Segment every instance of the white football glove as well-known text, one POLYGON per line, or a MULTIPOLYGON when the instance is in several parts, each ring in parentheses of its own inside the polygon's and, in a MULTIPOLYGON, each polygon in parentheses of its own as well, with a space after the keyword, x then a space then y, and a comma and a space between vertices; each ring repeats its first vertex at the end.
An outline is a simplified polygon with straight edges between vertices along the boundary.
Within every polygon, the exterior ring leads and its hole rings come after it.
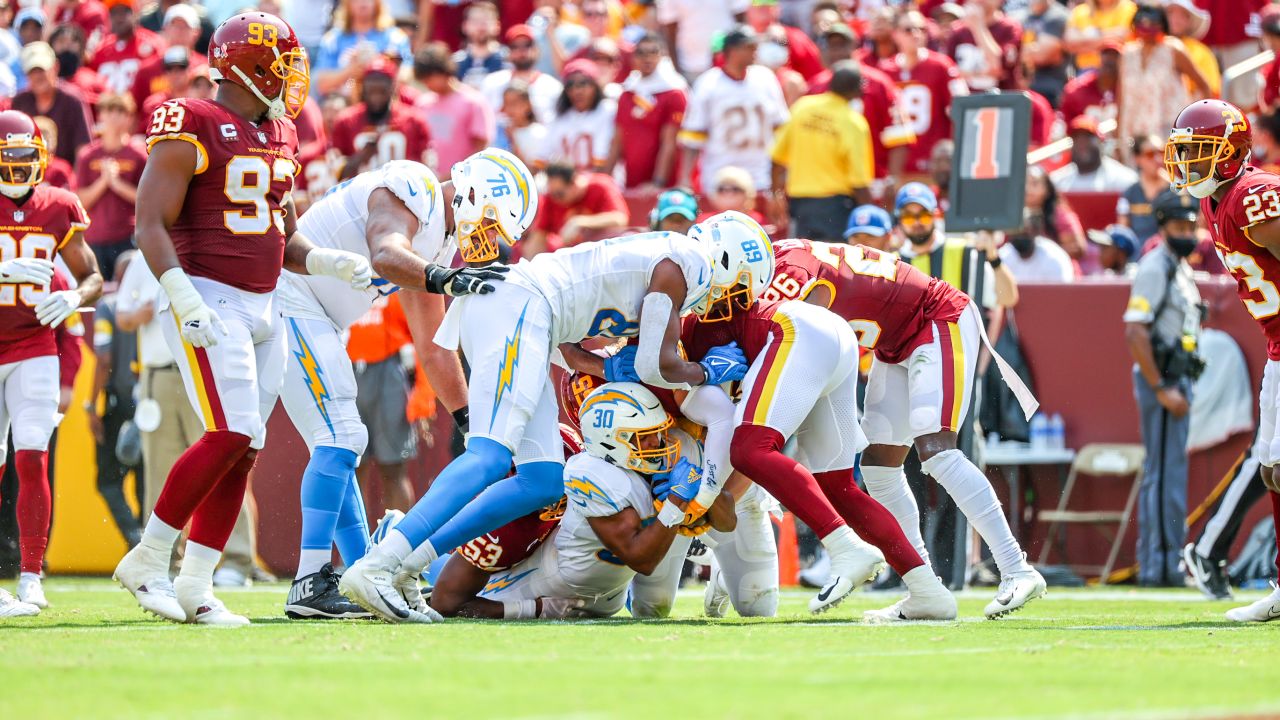
POLYGON ((358 254, 340 250, 324 248, 314 248, 306 257, 307 271, 312 274, 330 276, 348 282, 355 290, 364 290, 371 284, 373 273, 369 260, 358 254))
POLYGON ((52 261, 42 258, 18 258, 0 263, 0 283, 11 283, 43 285, 49 285, 54 275, 54 265, 52 261))
POLYGON ((44 327, 55 327, 62 323, 79 309, 83 300, 79 292, 75 290, 65 290, 51 293, 35 307, 36 318, 44 327))
POLYGON ((544 597, 539 598, 542 607, 537 616, 542 619, 560 619, 584 617, 588 614, 582 611, 585 604, 585 600, 577 598, 544 597))
POLYGON ((226 337, 229 333, 224 323, 205 302, 181 268, 171 268, 160 277, 159 281, 169 298, 172 310, 177 316, 181 333, 184 339, 194 347, 205 348, 217 345, 219 336, 226 337))

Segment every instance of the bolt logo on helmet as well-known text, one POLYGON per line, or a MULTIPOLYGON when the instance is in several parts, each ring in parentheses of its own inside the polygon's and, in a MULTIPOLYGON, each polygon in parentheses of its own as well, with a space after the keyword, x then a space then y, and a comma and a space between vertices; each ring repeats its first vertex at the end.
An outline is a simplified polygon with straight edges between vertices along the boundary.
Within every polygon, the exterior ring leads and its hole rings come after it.
POLYGON ((22 198, 43 180, 48 161, 47 149, 37 125, 28 115, 16 110, 0 111, 0 194, 13 199, 22 198))
POLYGON ((579 417, 586 452, 619 467, 647 474, 666 472, 674 467, 680 455, 680 441, 669 434, 674 422, 654 394, 642 385, 628 382, 604 383, 593 391, 582 402, 579 417))
POLYGON ((1173 187, 1178 190, 1185 189, 1193 196, 1199 198, 1209 197, 1224 184, 1237 178, 1250 158, 1252 133, 1249 121, 1237 107, 1223 100, 1209 99, 1193 103, 1182 110, 1175 121, 1166 145, 1164 155, 1165 165, 1173 187))
POLYGON ((500 238, 508 246, 513 245, 531 225, 538 209, 538 195, 534 178, 523 162, 509 152, 489 147, 467 158, 452 168, 451 177, 454 188, 453 215, 460 255, 465 262, 474 263, 491 262, 499 257, 499 247, 493 236, 500 238))
POLYGON ((215 31, 210 41, 209 59, 211 80, 235 83, 249 91, 266 106, 268 119, 278 119, 285 116, 297 118, 309 93, 310 80, 308 59, 293 30, 286 22, 272 15, 259 12, 250 12, 229 17, 215 31))
POLYGON ((774 250, 766 232, 755 220, 740 212, 728 211, 713 216, 690 228, 689 237, 699 241, 709 250, 712 260, 711 288, 705 299, 694 306, 694 310, 704 322, 726 321, 732 318, 735 307, 740 310, 748 310, 771 283, 775 269, 774 250))

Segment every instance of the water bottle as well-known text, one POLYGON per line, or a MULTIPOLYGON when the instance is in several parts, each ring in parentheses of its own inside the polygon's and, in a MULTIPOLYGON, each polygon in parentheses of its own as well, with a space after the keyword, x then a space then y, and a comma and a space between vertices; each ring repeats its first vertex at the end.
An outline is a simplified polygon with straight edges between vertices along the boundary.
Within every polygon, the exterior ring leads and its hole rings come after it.
POLYGON ((1049 435, 1050 441, 1049 448, 1056 450, 1061 450, 1065 449, 1065 433, 1064 420, 1060 414, 1054 413, 1049 420, 1049 435))
POLYGON ((1032 450, 1043 450, 1048 448, 1048 427, 1049 421, 1043 413, 1037 413, 1032 419, 1030 425, 1030 445, 1032 450))

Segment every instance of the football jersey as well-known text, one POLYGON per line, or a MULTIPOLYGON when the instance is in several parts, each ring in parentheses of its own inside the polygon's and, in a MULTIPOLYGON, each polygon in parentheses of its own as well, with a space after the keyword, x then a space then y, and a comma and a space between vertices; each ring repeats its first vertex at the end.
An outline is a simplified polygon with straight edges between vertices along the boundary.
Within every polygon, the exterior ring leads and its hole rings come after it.
POLYGON ((712 68, 697 78, 693 86, 679 136, 682 144, 702 150, 700 159, 702 191, 709 195, 713 193, 716 172, 727 166, 738 166, 750 172, 756 187, 761 189, 770 187, 772 163, 769 154, 775 129, 787 121, 789 114, 776 75, 766 67, 752 64, 741 81, 735 80, 719 68, 712 68))
POLYGON ((457 552, 474 567, 489 573, 504 571, 529 558, 559 524, 564 507, 563 500, 558 506, 539 510, 519 518, 458 548, 457 552))
MULTIPOLYGON (((90 221, 87 213, 74 193, 42 183, 21 203, 0 194, 0 262, 20 257, 53 259, 57 252, 71 237, 75 231, 88 229, 90 221)), ((49 295, 51 287, 29 284, 0 284, 0 365, 46 355, 57 355, 54 329, 40 324, 35 315, 35 307, 49 295)), ((55 275, 53 290, 66 289, 65 283, 55 275)))
MULTIPOLYGON (((415 161, 399 160, 373 171, 363 173, 335 186, 299 219, 298 230, 318 247, 342 250, 371 258, 366 234, 369 197, 376 188, 387 188, 412 211, 421 224, 411 240, 414 252, 429 262, 449 266, 456 250, 446 237, 443 198, 439 181, 429 168, 415 161)), ((376 297, 397 291, 397 287, 375 277, 373 285, 362 291, 353 289, 348 282, 329 276, 303 275, 285 271, 280 278, 281 298, 285 313, 291 316, 328 319, 340 329, 346 329, 368 311, 376 297)))
POLYGON ((1237 282, 1239 296, 1248 312, 1259 324, 1268 342, 1268 359, 1280 360, 1280 276, 1280 261, 1267 248, 1253 243, 1249 228, 1262 223, 1272 222, 1280 217, 1280 176, 1247 165, 1219 203, 1210 198, 1201 199, 1201 213, 1207 219, 1211 236, 1226 266, 1237 282))
POLYGON ((332 145, 345 156, 351 156, 371 142, 377 143, 377 150, 359 171, 363 172, 380 167, 393 160, 410 160, 423 163, 429 146, 430 132, 426 120, 413 107, 393 102, 390 111, 390 116, 385 125, 379 127, 369 123, 364 104, 358 104, 344 111, 335 119, 332 132, 332 145))
POLYGON ((686 295, 681 312, 693 307, 711 290, 711 261, 709 253, 701 243, 677 233, 652 232, 593 242, 538 255, 513 266, 506 281, 534 290, 546 298, 551 307, 553 319, 553 345, 599 336, 612 338, 631 337, 639 334, 640 309, 649 287, 653 269, 663 260, 670 259, 680 267, 686 280, 686 295))
POLYGON ((338 178, 345 159, 339 151, 322 143, 311 143, 301 149, 299 161, 301 169, 296 179, 295 193, 300 193, 307 199, 307 207, 319 201, 334 185, 338 184, 338 178))
POLYGON ((917 140, 908 153, 907 171, 913 173, 925 173, 929 172, 930 154, 938 141, 952 137, 952 124, 949 112, 953 97, 967 95, 968 87, 954 62, 946 56, 932 50, 922 50, 924 57, 913 69, 904 69, 904 57, 900 54, 880 60, 877 66, 896 82, 899 88, 899 107, 904 113, 917 140))
POLYGON ((181 211, 169 231, 183 270, 190 275, 210 279, 253 293, 268 293, 275 289, 282 267, 285 242, 284 209, 298 170, 296 132, 291 121, 283 119, 254 124, 212 100, 187 98, 170 100, 156 109, 146 132, 148 151, 161 141, 185 141, 197 149, 197 166, 186 193, 181 211))
POLYGON ((111 91, 118 94, 132 94, 135 79, 142 65, 149 60, 162 54, 165 48, 165 42, 156 33, 141 27, 136 27, 129 41, 122 40, 113 35, 106 36, 98 46, 88 66, 100 74, 111 91))
POLYGON ((614 134, 616 109, 616 101, 605 99, 593 110, 582 112, 571 109, 560 115, 548 125, 546 139, 542 146, 539 160, 545 163, 560 161, 570 161, 579 170, 591 169, 603 165, 608 157, 614 134))

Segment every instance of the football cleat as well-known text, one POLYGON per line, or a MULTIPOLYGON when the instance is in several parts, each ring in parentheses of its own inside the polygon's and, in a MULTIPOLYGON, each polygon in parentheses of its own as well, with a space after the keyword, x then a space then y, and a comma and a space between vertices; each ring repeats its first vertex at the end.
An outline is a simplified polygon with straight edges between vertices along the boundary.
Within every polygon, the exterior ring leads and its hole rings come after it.
POLYGON ((947 621, 956 619, 958 612, 957 602, 954 596, 944 588, 942 593, 914 595, 910 593, 903 599, 886 608, 864 612, 864 619, 873 622, 934 621, 947 621))
POLYGON ((326 563, 319 571, 296 580, 292 583, 285 606, 285 615, 292 619, 364 619, 372 617, 370 613, 341 595, 338 591, 339 575, 335 572, 331 563, 326 563))
POLYGON ((407 606, 411 609, 424 614, 431 611, 427 597, 423 592, 419 579, 422 573, 402 568, 394 575, 392 584, 404 599, 407 606))
POLYGON ((242 627, 250 624, 249 618, 230 612, 223 603, 213 595, 211 582, 195 578, 185 577, 180 574, 173 585, 178 601, 183 608, 190 623, 221 627, 242 627))
POLYGON ((161 558, 155 552, 140 544, 131 549, 115 568, 113 578, 132 594, 143 609, 162 618, 175 622, 186 622, 188 618, 176 596, 174 586, 168 576, 168 558, 161 558))
POLYGON ((373 613, 377 617, 390 623, 426 623, 443 621, 443 617, 427 606, 424 611, 410 606, 395 583, 395 573, 387 568, 380 552, 375 549, 348 568, 339 581, 339 590, 344 596, 373 613))
POLYGON ((809 601, 809 611, 814 614, 823 613, 835 607, 857 588, 875 578, 884 566, 884 556, 879 550, 868 544, 859 540, 851 549, 832 556, 830 578, 815 597, 809 601))
POLYGON ((35 616, 39 614, 41 610, 36 606, 19 600, 5 590, 0 589, 0 618, 19 617, 35 616))
POLYGON ((41 609, 47 609, 49 605, 42 587, 41 578, 36 573, 21 573, 17 588, 17 597, 19 601, 33 605, 41 609))
POLYGON ((1280 588, 1273 585, 1273 590, 1271 594, 1249 605, 1228 610, 1224 615, 1228 620, 1239 622, 1268 622, 1280 618, 1280 588))
POLYGON ((1182 553, 1184 570, 1191 578, 1199 590, 1210 600, 1232 599, 1232 595, 1225 561, 1215 562, 1201 556, 1195 552, 1195 543, 1189 543, 1184 548, 1182 553))
POLYGON ((1002 577, 996 596, 986 607, 984 612, 988 619, 995 619, 1007 615, 1020 609, 1030 601, 1045 596, 1047 585, 1040 573, 1027 565, 1026 569, 1008 574, 1002 577))
POLYGON ((251 577, 242 572, 238 569, 227 566, 217 568, 213 575, 212 580, 214 587, 249 587, 253 584, 251 577))
POLYGON ((704 592, 704 613, 707 617, 716 618, 724 618, 731 604, 731 599, 725 585, 723 575, 718 565, 713 563, 710 577, 704 592))

